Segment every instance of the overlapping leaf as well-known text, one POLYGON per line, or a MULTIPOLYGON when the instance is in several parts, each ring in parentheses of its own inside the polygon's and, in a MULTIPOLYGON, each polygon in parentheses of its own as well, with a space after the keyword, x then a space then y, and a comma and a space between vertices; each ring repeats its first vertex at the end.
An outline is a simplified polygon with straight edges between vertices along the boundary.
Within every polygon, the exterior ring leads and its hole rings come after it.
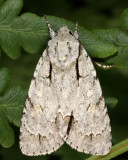
POLYGON ((14 59, 18 58, 21 53, 21 46, 27 51, 31 53, 38 53, 43 45, 44 44, 43 41, 44 39, 46 42, 45 38, 48 37, 48 33, 46 32, 47 28, 45 23, 45 25, 43 25, 41 18, 34 14, 28 13, 23 14, 20 16, 18 16, 22 8, 23 3, 22 0, 7 0, 3 5, 0 10, 0 43, 1 47, 8 56, 14 59))
POLYGON ((6 68, 2 68, 0 71, 0 144, 4 147, 10 147, 14 142, 14 134, 12 129, 9 123, 12 123, 17 126, 20 126, 20 122, 23 108, 23 105, 25 101, 26 95, 26 91, 19 87, 13 87, 9 89, 7 89, 6 90, 7 86, 10 80, 10 73, 8 69, 6 68))
POLYGON ((124 10, 121 15, 121 20, 122 24, 125 29, 128 29, 128 8, 124 10))
MULTIPOLYGON (((115 54, 103 60, 107 64, 114 64, 116 68, 128 68, 128 35, 127 30, 126 31, 122 31, 121 29, 114 28, 116 29, 100 29, 94 30, 94 33, 98 35, 108 41, 112 43, 118 48, 118 52, 115 54)), ((126 9, 126 11, 125 9, 121 15, 121 19, 122 25, 126 30, 127 28, 128 30, 128 9, 126 9)))
MULTIPOLYGON (((25 13, 19 16, 18 15, 22 8, 22 4, 23 6, 22 0, 7 0, 2 6, 0 10, 0 45, 1 47, 8 56, 14 59, 18 58, 21 53, 21 47, 23 47, 25 51, 26 51, 30 53, 38 53, 44 49, 44 45, 46 47, 47 42, 49 38, 48 28, 46 23, 43 18, 37 16, 37 15, 30 13, 25 13)), ((100 58, 107 57, 114 54, 117 50, 116 46, 91 32, 81 27, 79 27, 79 38, 81 42, 91 56, 100 58)), ((48 16, 49 21, 54 30, 58 30, 61 27, 66 24, 70 29, 74 30, 75 28, 75 24, 69 21, 59 18, 51 16, 48 16)))
POLYGON ((11 75, 8 69, 7 68, 3 68, 0 72, 0 94, 5 90, 9 83, 11 78, 11 75))
POLYGON ((109 41, 115 45, 117 46, 118 50, 118 52, 112 56, 108 57, 109 58, 104 59, 107 65, 108 64, 114 64, 116 68, 128 68, 128 34, 123 31, 122 31, 119 29, 96 29, 98 30, 94 30, 94 34, 95 33, 105 39, 109 41))

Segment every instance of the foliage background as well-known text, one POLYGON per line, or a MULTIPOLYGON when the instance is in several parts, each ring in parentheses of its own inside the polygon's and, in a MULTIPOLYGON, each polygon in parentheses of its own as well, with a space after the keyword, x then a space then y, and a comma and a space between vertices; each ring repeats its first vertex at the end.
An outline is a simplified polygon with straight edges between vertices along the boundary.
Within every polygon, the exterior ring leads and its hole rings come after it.
MULTIPOLYGON (((31 12, 36 14, 40 16, 47 15, 52 15, 65 18, 65 19, 70 20, 74 22, 78 21, 80 25, 90 30, 97 29, 121 28, 120 16, 123 10, 128 7, 128 1, 126 0, 122 1, 122 0, 71 0, 35 0, 24 0, 24 3, 21 14, 27 12, 31 12)), ((113 145, 128 137, 128 68, 106 70, 100 69, 96 66, 98 76, 100 80, 103 91, 104 96, 109 97, 115 97, 118 99, 118 103, 116 107, 108 112, 111 120, 113 140, 113 145)), ((2 51, 1 55, 0 64, 0 68, 4 67, 8 67, 11 72, 12 80, 10 86, 16 85, 20 86, 25 89, 28 89, 34 70, 42 51, 37 54, 29 54, 22 50, 22 54, 17 60, 13 60, 10 58, 2 51)), ((82 160, 86 159, 86 155, 73 150, 66 144, 62 147, 56 152, 48 156, 32 157, 23 156, 20 151, 18 146, 19 140, 19 128, 11 125, 14 130, 15 134, 15 143, 12 147, 6 148, 0 147, 0 159, 3 160, 46 160, 44 159, 51 160, 82 160)), ((128 159, 128 154, 125 153, 115 158, 115 159, 119 159, 123 160, 128 159)))

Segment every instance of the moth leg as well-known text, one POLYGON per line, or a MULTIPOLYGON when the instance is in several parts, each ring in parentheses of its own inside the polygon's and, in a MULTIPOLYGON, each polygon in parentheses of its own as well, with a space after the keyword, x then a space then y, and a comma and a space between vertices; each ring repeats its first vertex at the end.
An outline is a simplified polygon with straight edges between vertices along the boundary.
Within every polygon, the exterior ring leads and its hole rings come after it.
POLYGON ((46 15, 44 15, 45 20, 47 23, 50 34, 50 37, 53 38, 55 37, 56 33, 53 31, 49 22, 46 15))
POLYGON ((93 60, 94 63, 98 66, 102 68, 107 69, 114 68, 114 65, 103 65, 93 60))
POLYGON ((78 22, 76 22, 76 26, 74 34, 75 38, 78 39, 78 22))

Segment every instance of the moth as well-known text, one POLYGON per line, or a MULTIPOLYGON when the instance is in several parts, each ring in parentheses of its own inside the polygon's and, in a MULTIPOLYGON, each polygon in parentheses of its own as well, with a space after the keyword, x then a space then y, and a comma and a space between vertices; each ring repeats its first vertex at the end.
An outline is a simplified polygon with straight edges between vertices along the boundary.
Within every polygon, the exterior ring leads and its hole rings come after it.
POLYGON ((65 142, 78 151, 93 155, 106 155, 110 151, 111 147, 111 132, 110 121, 101 88, 100 84, 98 79, 91 59, 79 41, 78 38, 77 23, 76 25, 76 29, 74 33, 65 26, 59 29, 57 34, 52 30, 46 18, 51 38, 48 42, 47 48, 44 51, 39 61, 35 70, 34 75, 31 82, 26 101, 21 122, 20 133, 20 148, 23 154, 31 156, 42 155, 49 154, 57 150, 65 142))

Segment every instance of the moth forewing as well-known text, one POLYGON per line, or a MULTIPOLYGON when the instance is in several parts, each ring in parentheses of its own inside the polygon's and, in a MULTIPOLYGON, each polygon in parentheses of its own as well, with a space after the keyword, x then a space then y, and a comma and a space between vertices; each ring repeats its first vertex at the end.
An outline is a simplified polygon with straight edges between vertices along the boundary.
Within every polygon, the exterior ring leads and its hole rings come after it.
POLYGON ((52 39, 48 43, 47 49, 43 52, 42 56, 39 61, 35 70, 33 79, 32 79, 25 105, 21 122, 20 132, 20 147, 23 154, 30 155, 42 155, 48 154, 56 150, 66 141, 70 146, 78 151, 88 153, 94 155, 103 155, 107 154, 110 150, 111 146, 111 131, 110 122, 101 89, 99 81, 96 75, 96 72, 90 58, 85 50, 77 39, 78 37, 77 31, 75 31, 75 35, 72 35, 70 30, 65 26, 59 29, 58 34, 55 34, 48 24, 52 39))

